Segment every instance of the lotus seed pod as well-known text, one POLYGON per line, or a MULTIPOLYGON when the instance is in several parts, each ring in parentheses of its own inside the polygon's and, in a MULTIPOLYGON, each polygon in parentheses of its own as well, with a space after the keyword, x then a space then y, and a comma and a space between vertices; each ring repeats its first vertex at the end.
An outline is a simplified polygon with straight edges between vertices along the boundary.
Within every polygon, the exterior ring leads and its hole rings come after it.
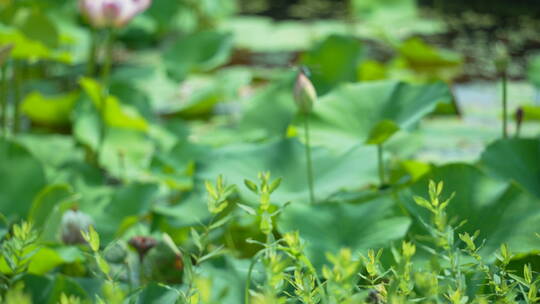
POLYGON ((66 244, 82 244, 86 243, 80 231, 88 231, 89 226, 93 225, 93 221, 90 216, 80 211, 76 210, 68 210, 63 214, 61 222, 61 237, 62 241, 66 244))
POLYGON ((150 249, 154 248, 157 244, 157 242, 154 238, 145 236, 134 236, 136 237, 132 237, 129 241, 129 245, 131 245, 137 252, 139 256, 139 260, 142 261, 150 249))
POLYGON ((107 246, 104 250, 103 255, 107 261, 111 262, 112 263, 121 263, 126 260, 127 254, 127 246, 123 243, 117 242, 107 246))
POLYGON ((80 10, 83 15, 94 28, 121 28, 128 24, 135 16, 145 11, 151 4, 152 0, 80 0, 79 4, 80 10))
POLYGON ((317 94, 315 89, 312 83, 306 75, 301 71, 300 71, 297 76, 294 89, 294 99, 301 113, 310 113, 317 98, 317 94))

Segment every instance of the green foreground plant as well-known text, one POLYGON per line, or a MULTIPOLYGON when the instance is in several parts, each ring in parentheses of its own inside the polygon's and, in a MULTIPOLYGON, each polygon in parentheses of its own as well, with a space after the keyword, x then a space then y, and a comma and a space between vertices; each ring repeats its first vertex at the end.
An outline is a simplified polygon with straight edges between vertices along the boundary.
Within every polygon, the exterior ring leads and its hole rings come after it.
MULTIPOLYGON (((281 178, 272 180, 269 173, 260 173, 258 183, 245 179, 245 186, 259 198, 257 204, 237 201, 235 185, 227 185, 223 176, 219 176, 215 183, 207 181, 208 210, 212 216, 209 222, 190 230, 191 245, 179 247, 169 234, 163 233, 161 240, 172 253, 177 265, 181 265, 183 279, 181 284, 163 283, 163 287, 174 295, 176 300, 169 303, 216 304, 220 301, 211 297, 211 286, 203 270, 203 264, 227 254, 230 249, 224 244, 216 243, 215 235, 224 234, 239 212, 248 214, 263 237, 263 241, 248 238, 247 243, 261 247, 250 260, 245 283, 244 300, 246 304, 294 303, 315 304, 397 303, 537 303, 540 299, 538 292, 540 277, 530 264, 525 264, 521 273, 510 271, 509 266, 514 257, 507 245, 502 244, 493 263, 482 251, 484 242, 478 242, 479 233, 458 232, 464 223, 453 225, 446 212, 454 194, 443 200, 443 183, 429 182, 428 198, 414 197, 416 204, 428 212, 428 218, 418 218, 428 235, 413 236, 390 248, 392 263, 384 262, 384 249, 355 252, 348 248, 342 248, 326 254, 328 262, 321 266, 314 265, 305 250, 307 245, 299 231, 291 231, 280 234, 275 228, 274 222, 289 204, 274 204, 271 196, 280 186, 281 178), (427 254, 433 258, 426 260, 423 256, 427 254)), ((110 259, 109 246, 102 248, 99 233, 91 226, 81 232, 91 267, 93 276, 102 280, 101 292, 91 299, 82 300, 75 295, 62 293, 57 303, 84 303, 88 300, 97 303, 131 303, 151 283, 142 276, 134 287, 126 273, 129 269, 110 259)), ((9 272, 2 274, 1 295, 5 303, 32 303, 23 284, 33 258, 40 248, 39 234, 29 222, 11 226, 13 231, 2 240, 2 259, 7 263, 9 272)), ((139 249, 140 270, 145 266, 146 251, 139 249)), ((157 250, 153 242, 147 250, 157 250)))

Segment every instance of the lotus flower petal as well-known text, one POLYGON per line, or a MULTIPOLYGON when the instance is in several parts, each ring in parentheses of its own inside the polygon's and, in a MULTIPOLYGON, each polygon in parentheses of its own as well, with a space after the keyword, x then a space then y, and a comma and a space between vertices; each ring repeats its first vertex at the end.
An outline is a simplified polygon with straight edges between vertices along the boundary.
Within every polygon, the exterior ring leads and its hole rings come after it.
POLYGON ((82 13, 94 27, 99 28, 109 27, 120 28, 126 25, 137 15, 145 11, 151 5, 151 0, 80 0, 80 9, 82 13))

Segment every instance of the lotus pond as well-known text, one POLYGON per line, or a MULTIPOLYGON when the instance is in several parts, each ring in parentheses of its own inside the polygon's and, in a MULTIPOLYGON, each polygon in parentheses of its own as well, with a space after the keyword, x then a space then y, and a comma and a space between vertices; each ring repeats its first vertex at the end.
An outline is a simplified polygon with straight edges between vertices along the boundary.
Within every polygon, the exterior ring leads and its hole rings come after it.
POLYGON ((0 0, 0 304, 48 303, 325 304, 385 303, 540 303, 540 80, 540 7, 532 1, 508 1, 322 0, 0 0))

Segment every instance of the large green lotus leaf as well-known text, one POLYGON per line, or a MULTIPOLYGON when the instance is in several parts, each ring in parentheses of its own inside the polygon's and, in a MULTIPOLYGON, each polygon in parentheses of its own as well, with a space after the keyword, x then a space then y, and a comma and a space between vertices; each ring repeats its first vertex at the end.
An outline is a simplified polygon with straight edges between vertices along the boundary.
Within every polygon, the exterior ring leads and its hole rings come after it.
POLYGON ((322 144, 326 141, 334 142, 338 135, 344 142, 355 143, 366 141, 378 126, 381 121, 393 122, 398 129, 409 129, 414 126, 425 116, 434 110, 438 103, 451 101, 450 93, 447 85, 441 82, 419 85, 393 81, 376 81, 356 84, 344 84, 323 97, 317 102, 311 121, 314 141, 322 144))
POLYGON ((71 61, 71 57, 69 53, 62 51, 57 51, 49 48, 40 41, 34 40, 27 37, 20 31, 16 29, 7 27, 0 25, 0 45, 5 45, 10 44, 14 45, 12 52, 12 57, 16 59, 31 60, 53 60, 61 62, 68 63, 71 61))
POLYGON ((403 62, 405 66, 426 79, 435 79, 450 80, 460 72, 460 67, 463 61, 462 57, 457 53, 446 50, 436 48, 427 44, 421 38, 411 38, 398 47, 398 50, 400 55, 397 60, 403 62))
POLYGON ((393 215, 393 207, 394 203, 387 195, 368 202, 359 204, 352 204, 343 202, 337 203, 327 203, 315 205, 295 203, 286 207, 278 222, 278 228, 281 233, 298 230, 307 244, 306 248, 309 259, 318 267, 326 262, 325 253, 329 252, 334 253, 345 247, 350 248, 354 251, 364 252, 370 249, 375 249, 388 246, 391 242, 404 238, 412 221, 407 217, 393 215))
MULTIPOLYGON (((149 63, 143 66, 130 66, 120 67, 115 70, 112 77, 114 82, 127 83, 132 86, 143 92, 144 95, 148 97, 150 105, 154 113, 167 114, 175 112, 178 107, 178 83, 168 77, 162 62, 159 61, 159 58, 155 58, 149 63)), ((118 94, 112 91, 123 100, 126 94, 118 94)), ((143 61, 142 57, 140 60, 143 61)))
POLYGON ((283 51, 296 51, 306 49, 310 47, 312 37, 308 34, 314 34, 308 30, 313 30, 313 26, 309 27, 305 23, 293 21, 275 22, 270 18, 257 16, 236 16, 226 22, 223 26, 227 29, 234 33, 234 42, 236 47, 261 52, 265 52, 272 51, 276 52, 283 51))
POLYGON ((280 137, 285 134, 289 125, 293 119, 297 109, 293 99, 292 92, 294 77, 291 72, 284 77, 277 80, 260 90, 252 97, 248 100, 246 108, 240 121, 239 126, 241 133, 246 136, 250 134, 259 133, 262 138, 280 137))
POLYGON ((179 80, 184 79, 188 73, 195 71, 207 71, 215 68, 227 62, 232 50, 232 34, 210 31, 196 33, 183 37, 169 47, 164 54, 164 58, 167 70, 172 77, 179 80))
POLYGON ((179 297, 179 293, 173 289, 162 286, 156 283, 151 283, 142 290, 137 299, 135 303, 140 304, 147 304, 145 303, 154 304, 172 304, 177 303, 179 297))
POLYGON ((417 13, 417 6, 415 0, 355 0, 351 1, 354 11, 357 15, 357 16, 363 20, 368 20, 372 22, 382 23, 386 23, 407 18, 414 18, 417 13))
POLYGON ((134 216, 135 217, 145 215, 150 209, 155 200, 158 193, 158 187, 153 184, 133 183, 120 188, 115 191, 107 206, 104 207, 103 211, 100 215, 96 215, 96 228, 100 233, 105 241, 110 241, 122 224, 125 218, 134 216))
POLYGON ((37 275, 44 275, 58 266, 68 263, 83 262, 87 257, 84 256, 84 252, 81 248, 74 246, 65 246, 49 247, 43 246, 38 249, 35 255, 31 257, 28 272, 37 275))
POLYGON ((80 149, 72 136, 57 134, 27 134, 19 134, 17 140, 29 150, 31 154, 39 160, 43 164, 48 182, 55 182, 62 170, 66 170, 65 164, 72 161, 84 161, 84 154, 82 149, 80 149))
POLYGON ((234 114, 239 111, 231 104, 227 104, 226 102, 240 99, 239 93, 241 88, 249 84, 251 80, 251 76, 249 71, 242 69, 224 69, 214 74, 211 78, 207 76, 203 77, 199 76, 187 78, 182 84, 180 88, 181 95, 180 102, 176 101, 177 112, 180 117, 187 118, 195 118, 206 117, 214 113, 221 114, 234 114))
MULTIPOLYGON (((198 282, 199 288, 204 293, 208 300, 207 303, 214 303, 229 304, 244 303, 244 291, 247 274, 249 267, 249 261, 237 259, 230 256, 224 256, 219 258, 213 259, 211 263, 204 263, 201 268, 201 281, 198 282)), ((255 273, 252 278, 256 277, 255 273)))
POLYGON ((540 106, 532 105, 524 105, 526 106, 522 106, 522 107, 524 114, 523 120, 526 121, 540 121, 540 106))
POLYGON ((34 122, 45 125, 60 126, 69 124, 71 112, 79 94, 75 92, 56 96, 45 96, 38 92, 32 92, 23 99, 21 106, 21 111, 34 122))
POLYGON ((46 303, 48 304, 59 303, 62 294, 69 296, 73 295, 74 296, 84 300, 90 298, 87 292, 72 278, 59 274, 52 276, 41 276, 30 274, 26 274, 21 280, 24 284, 25 289, 32 297, 33 303, 46 303))
POLYGON ((94 105, 99 111, 101 116, 105 121, 108 126, 141 131, 148 131, 148 123, 137 110, 133 106, 122 104, 117 97, 110 95, 104 98, 102 95, 102 86, 96 81, 89 78, 82 78, 80 81, 81 86, 90 98, 94 105))
POLYGON ((159 26, 163 28, 169 25, 176 20, 174 17, 178 12, 178 10, 182 8, 182 6, 172 1, 157 1, 152 3, 152 4, 148 9, 146 15, 152 18, 153 21, 159 24, 159 26))
POLYGON ((25 217, 30 209, 33 200, 36 194, 44 187, 46 183, 44 170, 40 162, 30 154, 27 149, 20 145, 11 141, 0 139, 0 174, 1 178, 0 187, 0 212, 7 217, 25 217))
POLYGON ((136 109, 141 115, 143 117, 148 120, 153 118, 155 115, 151 106, 149 97, 140 89, 136 85, 133 78, 126 81, 125 80, 117 81, 112 81, 109 88, 111 95, 117 96, 118 99, 122 101, 122 103, 126 104, 136 109))
POLYGON ((24 34, 28 38, 42 43, 48 47, 53 49, 57 47, 59 44, 60 35, 56 26, 48 16, 38 10, 33 10, 29 12, 24 11, 23 16, 19 22, 18 27, 24 34))
POLYGON ((73 195, 73 191, 69 185, 65 184, 56 184, 54 185, 50 185, 44 188, 35 198, 32 204, 29 214, 29 220, 34 224, 37 229, 41 229, 45 224, 47 220, 48 216, 53 210, 56 204, 60 203, 68 199, 73 195))
POLYGON ((197 185, 198 187, 182 197, 182 202, 175 204, 157 204, 154 206, 152 211, 157 215, 164 216, 171 227, 177 228, 181 228, 199 226, 201 222, 204 222, 212 217, 211 213, 208 211, 207 200, 208 198, 206 190, 202 185, 197 185))
POLYGON ((498 178, 508 181, 514 181, 531 193, 540 198, 540 140, 536 139, 503 139, 494 142, 486 148, 481 157, 481 164, 489 173, 498 178))
POLYGON ((150 138, 144 134, 138 131, 120 128, 107 128, 105 135, 105 139, 101 151, 99 162, 108 169, 110 173, 118 177, 139 179, 144 172, 149 166, 151 161, 151 157, 154 150, 154 144, 150 138))
MULTIPOLYGON (((455 192, 455 196, 451 201, 447 209, 448 216, 455 221, 454 225, 464 220, 468 222, 458 231, 473 233, 478 230, 480 231, 479 242, 486 240, 482 253, 490 256, 503 243, 507 243, 513 252, 524 253, 538 249, 540 245, 540 239, 534 234, 540 231, 537 224, 540 220, 540 200, 509 183, 498 181, 489 177, 476 167, 464 164, 451 164, 433 169, 409 189, 401 192, 401 199, 408 210, 416 217, 422 218, 424 222, 429 222, 429 214, 422 208, 415 204, 412 198, 415 195, 427 198, 428 180, 444 181, 443 199, 455 192)), ((425 235, 427 233, 419 221, 415 221, 415 233, 425 235)))
POLYGON ((528 79, 535 87, 539 88, 540 86, 540 55, 538 55, 531 58, 528 63, 528 69, 527 71, 528 79))
POLYGON ((32 274, 43 275, 52 270, 56 267, 64 263, 64 261, 60 255, 54 250, 50 248, 46 247, 41 247, 37 253, 31 258, 30 262, 28 272, 32 274))
POLYGON ((169 153, 159 152, 153 155, 150 167, 150 171, 154 179, 172 189, 183 191, 190 190, 193 186, 193 177, 195 169, 195 159, 197 158, 196 154, 200 152, 196 146, 192 146, 187 142, 177 144, 169 153))
MULTIPOLYGON (((250 192, 242 185, 245 178, 256 180, 259 172, 269 171, 274 178, 283 177, 282 184, 271 197, 277 203, 308 201, 308 191, 306 173, 305 146, 295 139, 286 139, 263 144, 252 144, 236 145, 210 151, 197 172, 197 178, 213 180, 222 173, 228 182, 239 185, 240 193, 248 197, 250 192)), ((320 201, 341 190, 357 188, 376 182, 376 152, 374 148, 357 145, 344 154, 334 154, 323 148, 313 148, 312 152, 316 198, 320 201)))
POLYGON ((73 114, 73 134, 77 141, 91 148, 96 149, 98 148, 100 137, 101 121, 100 114, 88 98, 80 98, 75 106, 73 114))
POLYGON ((312 73, 311 79, 319 95, 323 95, 339 84, 345 82, 352 82, 356 80, 357 68, 363 56, 363 49, 359 40, 349 36, 331 35, 319 43, 312 50, 302 55, 302 63, 309 67, 312 73))
POLYGON ((417 0, 351 0, 352 11, 358 20, 364 21, 359 23, 356 30, 362 34, 368 35, 368 37, 380 39, 381 35, 390 40, 395 39, 402 39, 417 35, 431 35, 443 32, 446 28, 443 22, 439 20, 431 19, 418 15, 417 0))

